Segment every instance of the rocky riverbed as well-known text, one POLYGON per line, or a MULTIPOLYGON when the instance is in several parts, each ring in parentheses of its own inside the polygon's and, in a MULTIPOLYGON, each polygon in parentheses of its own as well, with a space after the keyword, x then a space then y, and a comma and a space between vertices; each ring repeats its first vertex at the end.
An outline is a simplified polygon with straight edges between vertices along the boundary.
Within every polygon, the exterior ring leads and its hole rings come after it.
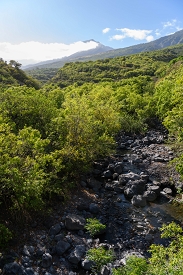
POLYGON ((152 130, 141 136, 129 136, 122 133, 118 135, 116 140, 117 150, 116 154, 101 160, 96 160, 93 164, 93 169, 87 174, 81 176, 80 185, 73 195, 70 201, 65 205, 61 202, 55 200, 54 210, 50 215, 43 218, 38 218, 31 222, 29 228, 22 234, 22 238, 16 244, 12 244, 12 249, 0 256, 0 274, 15 275, 13 274, 38 275, 75 274, 90 274, 92 263, 87 258, 86 253, 90 248, 102 246, 113 249, 115 256, 115 260, 103 268, 101 273, 106 275, 111 274, 111 268, 120 266, 124 264, 126 256, 130 254, 135 254, 140 256, 149 257, 148 251, 149 247, 152 243, 161 243, 159 228, 165 223, 169 223, 173 220, 180 224, 183 222, 183 214, 175 215, 176 211, 170 203, 175 195, 177 190, 183 189, 183 185, 179 178, 178 174, 167 165, 174 157, 174 153, 165 143, 167 136, 166 132, 162 130, 152 130), (106 232, 96 238, 92 238, 86 231, 84 227, 87 219, 95 217, 106 225, 106 232))

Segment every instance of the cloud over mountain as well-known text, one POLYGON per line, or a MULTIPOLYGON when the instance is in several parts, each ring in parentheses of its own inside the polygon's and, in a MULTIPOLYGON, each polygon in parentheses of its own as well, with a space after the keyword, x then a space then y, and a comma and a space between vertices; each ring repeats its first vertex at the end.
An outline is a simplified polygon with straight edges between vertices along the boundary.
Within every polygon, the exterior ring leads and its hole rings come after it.
POLYGON ((37 61, 37 62, 52 59, 62 58, 62 57, 71 55, 79 51, 85 51, 96 48, 98 44, 98 43, 92 40, 85 42, 79 41, 71 44, 55 43, 43 43, 34 41, 19 43, 21 44, 17 44, 5 43, 7 42, 0 43, 0 57, 7 61, 11 60, 11 59, 19 61, 20 60, 25 60, 27 59, 37 61))

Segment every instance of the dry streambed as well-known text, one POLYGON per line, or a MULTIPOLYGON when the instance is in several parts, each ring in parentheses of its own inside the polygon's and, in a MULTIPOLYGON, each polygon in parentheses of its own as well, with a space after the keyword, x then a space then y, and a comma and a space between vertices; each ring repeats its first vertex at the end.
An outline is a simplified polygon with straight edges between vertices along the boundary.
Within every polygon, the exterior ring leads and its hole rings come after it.
POLYGON ((1 256, 0 264, 3 274, 47 275, 66 274, 90 274, 92 263, 87 259, 86 254, 89 248, 103 246, 108 249, 113 248, 115 255, 115 260, 103 268, 101 273, 106 275, 111 274, 111 268, 120 266, 124 264, 126 256, 132 254, 148 257, 148 248, 153 243, 161 243, 159 228, 164 224, 174 220, 178 223, 183 222, 183 214, 176 209, 178 208, 170 203, 178 190, 183 188, 182 184, 177 173, 168 167, 168 163, 174 158, 174 154, 172 150, 164 144, 167 132, 151 130, 145 136, 128 136, 120 133, 117 139, 117 154, 94 162, 92 170, 86 175, 81 176, 80 188, 76 192, 69 203, 65 206, 61 203, 55 201, 54 211, 51 215, 43 220, 39 219, 32 221, 31 229, 25 233, 22 237, 25 241, 14 249, 1 256), (92 238, 86 231, 84 227, 87 218, 96 218, 106 225, 106 232, 96 238, 92 238), (172 178, 173 182, 169 180, 172 178))

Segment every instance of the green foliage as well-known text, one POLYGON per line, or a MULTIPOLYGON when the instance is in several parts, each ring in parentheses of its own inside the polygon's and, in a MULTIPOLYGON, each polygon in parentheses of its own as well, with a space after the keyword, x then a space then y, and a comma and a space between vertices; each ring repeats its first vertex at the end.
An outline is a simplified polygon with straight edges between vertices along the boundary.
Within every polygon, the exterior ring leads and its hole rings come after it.
POLYGON ((12 238, 12 234, 10 230, 4 225, 0 223, 0 248, 5 248, 7 244, 12 238))
POLYGON ((0 141, 0 179, 0 200, 11 200, 13 203, 13 207, 20 208, 24 206, 28 208, 37 208, 41 206, 42 202, 42 198, 41 196, 44 190, 44 185, 46 180, 45 175, 44 168, 42 163, 46 156, 44 149, 50 141, 46 140, 42 140, 39 131, 31 128, 25 128, 19 131, 18 135, 15 135, 11 130, 10 125, 2 123, 0 126, 0 134, 1 132, 0 141))
POLYGON ((9 64, 1 58, 0 61, 0 87, 3 88, 9 87, 12 85, 17 86, 22 85, 26 85, 29 87, 34 87, 35 89, 39 89, 40 87, 40 85, 38 81, 26 75, 26 73, 20 69, 21 64, 13 60, 10 60, 9 64))
MULTIPOLYGON (((129 56, 112 58, 96 61, 68 63, 60 69, 54 79, 37 91, 38 85, 20 69, 20 64, 12 60, 9 64, 1 59, 0 64, 0 152, 0 201, 8 199, 15 208, 40 208, 44 201, 54 194, 61 194, 70 188, 70 183, 75 182, 79 173, 86 171, 94 159, 111 153, 115 147, 115 135, 121 130, 128 132, 144 132, 156 116, 160 118, 171 134, 175 136, 181 143, 183 138, 183 127, 182 112, 183 108, 182 93, 182 46, 151 52, 146 52, 129 56)), ((176 161, 177 170, 183 175, 183 159, 181 155, 176 161)), ((43 74, 43 82, 48 77, 43 74)), ((46 70, 45 74, 50 73, 46 70)))
POLYGON ((144 258, 130 257, 128 259, 125 266, 113 271, 113 275, 158 275, 165 275, 169 274, 174 275, 179 275, 183 274, 183 231, 181 227, 173 222, 168 225, 163 225, 161 229, 162 232, 161 237, 164 238, 170 238, 170 242, 168 246, 157 245, 153 244, 150 248, 151 256, 148 260, 148 263, 144 258))
POLYGON ((183 236, 182 234, 183 232, 181 227, 173 222, 172 223, 166 226, 164 225, 161 230, 163 232, 161 236, 164 238, 171 238, 171 240, 170 244, 166 247, 159 245, 151 245, 151 247, 150 251, 152 254, 151 258, 149 260, 150 264, 148 270, 148 274, 155 275, 155 274, 166 275, 166 274, 179 275, 183 274, 183 236))
POLYGON ((94 61, 78 62, 67 63, 61 68, 59 70, 57 75, 50 81, 56 83, 61 87, 66 87, 75 83, 82 85, 87 82, 93 83, 106 82, 116 82, 127 79, 140 76, 149 76, 155 78, 160 76, 161 77, 164 70, 166 73, 166 66, 168 66, 168 62, 175 58, 177 58, 182 55, 183 51, 182 46, 178 45, 179 46, 172 47, 165 49, 149 52, 145 52, 136 54, 132 54, 127 56, 122 56, 111 58, 102 59, 94 61))
POLYGON ((96 235, 101 233, 102 231, 103 233, 106 228, 106 225, 102 224, 98 219, 94 218, 90 218, 86 220, 86 222, 85 229, 89 232, 92 237, 96 235))
POLYGON ((92 268, 94 273, 99 272, 100 272, 101 268, 108 263, 112 262, 114 259, 114 253, 111 249, 107 250, 106 249, 102 247, 97 247, 99 248, 92 248, 87 251, 87 258, 92 261, 94 262, 93 268, 92 268))
POLYGON ((147 274, 146 272, 148 268, 147 262, 145 258, 135 257, 137 256, 132 256, 128 258, 126 262, 126 266, 117 269, 113 269, 112 273, 114 274, 112 275, 143 275, 147 274))
POLYGON ((35 79, 37 79, 40 83, 44 84, 48 82, 49 80, 55 76, 58 70, 57 68, 36 68, 32 69, 27 69, 25 70, 26 74, 30 76, 35 79))

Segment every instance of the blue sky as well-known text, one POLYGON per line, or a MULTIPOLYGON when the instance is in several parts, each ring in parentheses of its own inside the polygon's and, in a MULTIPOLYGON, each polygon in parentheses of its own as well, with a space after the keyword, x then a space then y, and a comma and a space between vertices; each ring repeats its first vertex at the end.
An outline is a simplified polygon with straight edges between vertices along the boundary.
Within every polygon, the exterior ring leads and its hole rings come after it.
POLYGON ((173 33, 183 28, 183 0, 92 0, 0 0, 0 56, 5 60, 13 59, 18 60, 28 59, 30 62, 57 58, 68 55, 80 50, 86 50, 90 48, 96 47, 96 43, 82 43, 82 41, 93 39, 105 45, 115 48, 121 48, 141 43, 145 43, 166 35, 173 33))

